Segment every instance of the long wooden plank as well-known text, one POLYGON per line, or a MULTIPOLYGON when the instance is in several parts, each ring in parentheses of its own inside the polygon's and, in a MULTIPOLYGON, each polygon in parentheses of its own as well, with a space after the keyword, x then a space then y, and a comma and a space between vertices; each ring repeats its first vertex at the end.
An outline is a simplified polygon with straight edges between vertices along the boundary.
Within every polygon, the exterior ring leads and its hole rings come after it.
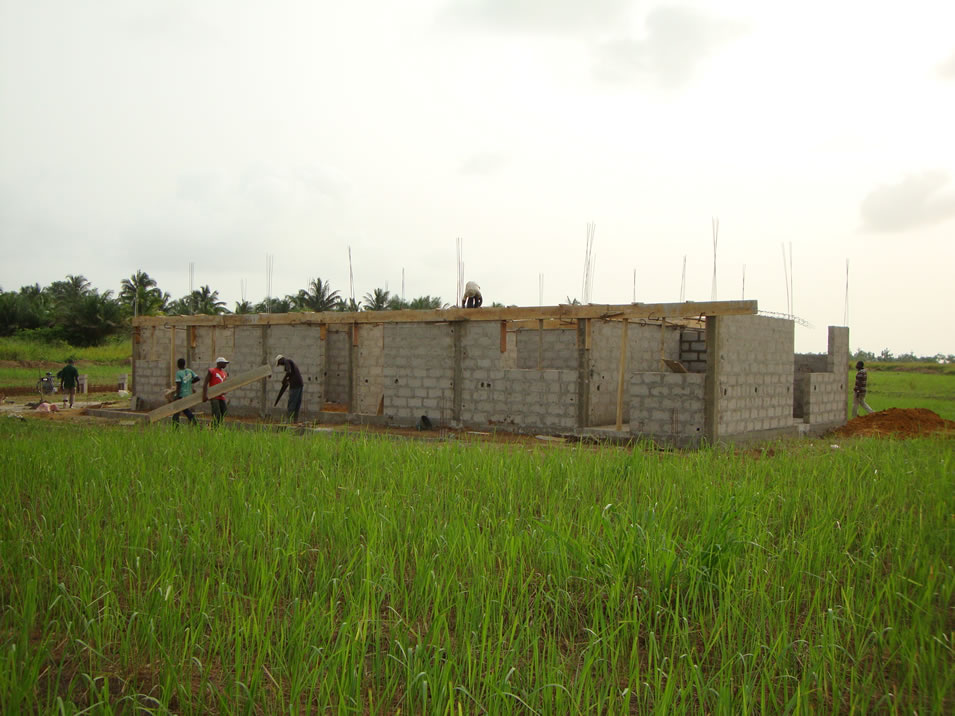
POLYGON ((757 302, 753 300, 738 301, 721 301, 647 304, 598 304, 533 307, 516 307, 468 309, 457 308, 422 310, 266 314, 211 316, 139 316, 132 321, 135 326, 166 326, 177 325, 220 326, 255 325, 370 324, 420 322, 481 321, 606 318, 623 319, 669 319, 724 315, 752 315, 758 312, 757 302))
MULTIPOLYGON (((207 394, 209 399, 272 376, 272 367, 266 364, 254 369, 242 373, 208 389, 207 394)), ((191 395, 167 404, 155 409, 147 414, 148 421, 152 423, 199 404, 203 402, 201 388, 191 395)))

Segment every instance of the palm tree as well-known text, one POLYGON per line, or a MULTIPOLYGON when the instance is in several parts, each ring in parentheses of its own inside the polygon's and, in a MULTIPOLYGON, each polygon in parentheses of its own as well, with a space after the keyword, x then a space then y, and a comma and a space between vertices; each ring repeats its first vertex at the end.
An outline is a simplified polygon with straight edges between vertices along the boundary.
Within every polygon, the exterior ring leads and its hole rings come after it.
POLYGON ((321 312, 334 310, 339 301, 339 292, 331 290, 329 281, 323 282, 319 277, 309 282, 306 288, 301 290, 293 296, 288 297, 292 303, 295 310, 321 312))
POLYGON ((407 307, 414 310, 423 310, 447 308, 447 304, 442 304, 440 297, 433 297, 429 295, 425 295, 414 299, 409 303, 407 307))
POLYGON ((397 295, 391 295, 388 300, 386 308, 389 310, 403 310, 409 307, 409 303, 397 295))
POLYGON ((234 314, 251 314, 256 312, 256 306, 246 300, 241 301, 237 301, 235 304, 234 314))
POLYGON ((225 306, 225 302, 220 300, 217 291, 213 291, 207 284, 187 295, 170 305, 170 313, 182 315, 193 315, 197 314, 216 315, 228 312, 225 306))
POLYGON ((386 310, 389 306, 391 295, 389 291, 384 289, 376 288, 373 292, 364 294, 363 301, 365 310, 372 311, 377 311, 386 310))
POLYGON ((62 281, 56 281, 51 284, 48 289, 56 305, 66 305, 76 301, 81 298, 94 293, 93 289, 89 281, 83 275, 67 275, 66 279, 62 281))
POLYGON ((294 307, 289 297, 283 298, 271 297, 255 305, 253 313, 288 313, 292 311, 294 307))
POLYGON ((161 291, 156 281, 143 271, 138 271, 129 278, 122 280, 119 296, 119 300, 126 308, 128 312, 134 315, 154 315, 167 310, 170 300, 170 295, 161 291))
POLYGON ((362 305, 353 298, 347 299, 340 299, 336 305, 334 310, 341 312, 358 312, 362 310, 362 305))

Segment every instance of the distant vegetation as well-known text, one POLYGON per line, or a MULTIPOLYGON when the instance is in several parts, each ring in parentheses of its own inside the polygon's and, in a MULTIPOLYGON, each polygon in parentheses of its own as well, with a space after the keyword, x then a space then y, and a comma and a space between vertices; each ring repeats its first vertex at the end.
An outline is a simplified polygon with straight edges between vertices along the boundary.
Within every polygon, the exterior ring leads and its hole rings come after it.
POLYGON ((244 300, 236 303, 231 311, 216 291, 206 284, 177 300, 161 289, 156 281, 142 270, 121 281, 119 293, 114 296, 111 290, 100 292, 82 275, 69 275, 44 287, 37 284, 22 287, 16 291, 0 291, 0 337, 16 336, 29 341, 53 344, 65 342, 78 347, 94 346, 113 336, 126 334, 133 315, 196 315, 344 311, 447 308, 441 297, 426 295, 407 301, 379 287, 359 300, 343 297, 321 278, 312 279, 305 288, 284 297, 268 297, 257 303, 244 300))

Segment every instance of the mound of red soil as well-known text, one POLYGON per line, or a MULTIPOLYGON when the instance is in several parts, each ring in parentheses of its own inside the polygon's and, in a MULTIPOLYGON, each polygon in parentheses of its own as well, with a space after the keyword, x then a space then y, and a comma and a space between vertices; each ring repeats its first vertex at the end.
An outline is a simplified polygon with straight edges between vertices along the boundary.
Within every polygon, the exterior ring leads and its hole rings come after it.
POLYGON ((931 410, 923 409, 900 409, 892 408, 852 419, 845 425, 833 431, 832 435, 840 437, 866 436, 907 437, 921 436, 939 432, 955 434, 955 421, 945 420, 931 410))

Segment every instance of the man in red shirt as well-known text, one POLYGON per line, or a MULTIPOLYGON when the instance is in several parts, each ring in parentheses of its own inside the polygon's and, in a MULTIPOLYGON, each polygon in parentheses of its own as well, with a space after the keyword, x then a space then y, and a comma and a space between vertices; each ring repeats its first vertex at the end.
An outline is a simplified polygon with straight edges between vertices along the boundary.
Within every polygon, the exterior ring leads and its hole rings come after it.
MULTIPOLYGON (((225 369, 230 362, 221 356, 217 358, 215 367, 209 369, 204 379, 202 387, 202 395, 203 401, 209 400, 208 395, 208 388, 219 384, 223 382, 228 378, 228 374, 225 369)), ((224 418, 227 407, 226 399, 224 395, 220 395, 211 399, 210 404, 213 420, 213 425, 217 426, 221 424, 224 418)))

